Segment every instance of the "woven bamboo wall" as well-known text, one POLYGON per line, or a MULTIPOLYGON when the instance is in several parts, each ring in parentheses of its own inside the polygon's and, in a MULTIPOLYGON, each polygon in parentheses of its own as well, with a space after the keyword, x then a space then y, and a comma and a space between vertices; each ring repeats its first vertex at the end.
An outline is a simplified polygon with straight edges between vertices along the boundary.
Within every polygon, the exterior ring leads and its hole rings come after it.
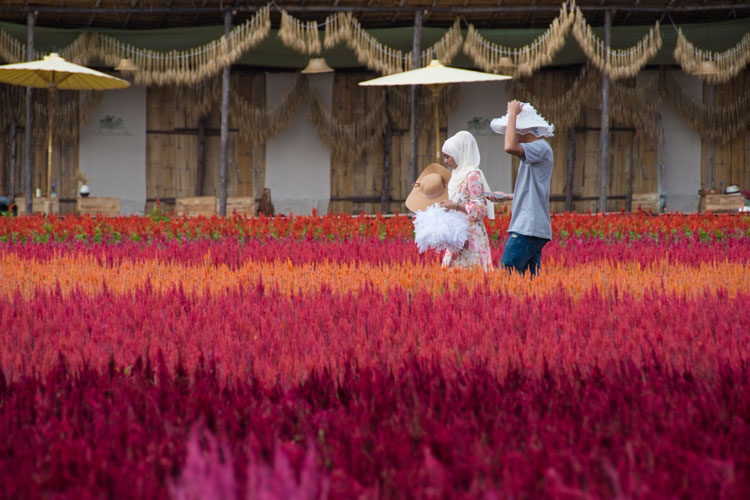
MULTIPOLYGON (((701 151, 701 187, 706 188, 725 189, 730 185, 738 185, 742 189, 750 189, 750 131, 738 134, 734 139, 726 142, 703 140, 701 151), (712 150, 713 146, 714 180, 713 185, 709 182, 712 150)), ((715 85, 714 104, 718 106, 726 106, 736 101, 742 97, 750 95, 750 72, 743 71, 727 83, 715 85)), ((703 99, 706 103, 712 91, 712 84, 703 84, 703 99)))
MULTIPOLYGON (((364 153, 357 164, 351 164, 339 158, 331 158, 331 202, 328 210, 333 213, 357 214, 361 212, 374 213, 381 210, 380 200, 382 183, 384 150, 384 137, 376 147, 364 153), (377 198, 378 201, 367 202, 351 201, 333 201, 337 198, 377 198)), ((408 173, 411 155, 411 139, 408 110, 400 116, 392 116, 390 194, 391 201, 388 205, 387 213, 393 213, 397 210, 402 213, 407 210, 403 202, 410 190, 409 177, 408 173)), ((332 113, 335 118, 347 123, 362 117, 371 110, 371 104, 386 90, 376 87, 360 87, 358 82, 368 79, 372 75, 363 73, 336 73, 334 80, 334 99, 332 113)), ((435 142, 433 126, 433 115, 420 117, 419 156, 417 164, 419 171, 434 160, 435 142)), ((440 116, 440 142, 446 140, 447 116, 440 116)))
MULTIPOLYGON (((627 177, 627 163, 632 158, 632 193, 657 192, 658 143, 638 133, 632 124, 611 119, 608 150, 609 164, 607 184, 607 211, 618 211, 624 208, 628 182, 627 177)), ((575 162, 573 182, 573 212, 598 211, 598 200, 600 188, 600 177, 601 149, 600 144, 601 106, 599 97, 583 108, 575 127, 575 162)), ((554 212, 565 212, 564 197, 566 193, 567 163, 569 138, 567 130, 556 130, 554 138, 548 139, 553 150, 554 164, 550 191, 551 195, 550 210, 554 212)), ((558 92, 569 87, 570 81, 569 72, 562 70, 538 72, 527 84, 536 96, 548 96, 550 88, 558 92)), ((512 179, 515 184, 519 162, 514 158, 512 179)))
MULTIPOLYGON (((74 177, 78 162, 78 135, 70 138, 56 137, 53 147, 53 160, 52 183, 56 184, 61 213, 73 213, 75 209, 75 199, 77 192, 77 182, 74 177)), ((15 161, 14 186, 9 185, 9 169, 11 164, 9 139, 10 135, 8 128, 0 131, 0 165, 2 165, 2 175, 0 175, 0 194, 9 195, 12 191, 16 195, 23 195, 23 166, 25 162, 25 130, 19 126, 15 135, 16 150, 15 161)), ((35 148, 32 192, 39 188, 44 196, 47 188, 47 136, 37 131, 34 138, 35 148)))
MULTIPOLYGON (((153 208, 154 200, 160 198, 162 210, 174 210, 174 198, 196 196, 199 139, 197 118, 191 118, 190 102, 180 102, 175 87, 162 87, 149 87, 147 101, 147 145, 146 149, 147 191, 147 213, 153 208)), ((253 191, 254 181, 262 187, 264 180, 265 157, 263 148, 242 137, 231 123, 228 142, 227 189, 228 196, 260 196, 253 191)), ((221 147, 220 128, 221 124, 220 103, 215 101, 212 111, 205 119, 205 172, 201 194, 209 196, 219 196, 221 147)), ((251 100, 257 105, 265 105, 265 79, 263 73, 251 74, 236 74, 232 79, 232 92, 251 100)))

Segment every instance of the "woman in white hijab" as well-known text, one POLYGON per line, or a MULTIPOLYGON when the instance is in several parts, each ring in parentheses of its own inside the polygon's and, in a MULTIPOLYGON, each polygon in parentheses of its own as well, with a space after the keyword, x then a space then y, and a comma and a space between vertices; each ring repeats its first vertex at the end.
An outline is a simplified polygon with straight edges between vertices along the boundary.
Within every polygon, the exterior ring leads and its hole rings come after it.
POLYGON ((452 173, 448 186, 449 199, 440 203, 445 208, 465 213, 470 226, 469 237, 464 248, 457 252, 447 250, 442 262, 443 266, 469 267, 475 265, 482 265, 485 270, 492 267, 489 239, 484 223, 484 216, 494 219, 494 205, 484 198, 484 193, 490 191, 483 173, 479 168, 480 156, 477 144, 473 135, 466 131, 461 131, 445 141, 442 147, 445 165, 450 169, 452 173))

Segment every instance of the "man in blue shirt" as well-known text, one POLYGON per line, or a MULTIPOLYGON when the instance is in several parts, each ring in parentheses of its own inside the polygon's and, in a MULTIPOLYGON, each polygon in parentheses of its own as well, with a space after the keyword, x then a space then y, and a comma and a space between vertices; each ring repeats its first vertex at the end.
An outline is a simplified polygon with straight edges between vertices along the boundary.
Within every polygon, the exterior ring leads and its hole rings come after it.
POLYGON ((527 269, 533 277, 540 270, 543 246, 551 239, 551 227, 549 211, 550 184, 553 165, 553 150, 544 137, 552 137, 555 127, 546 122, 530 104, 524 104, 514 99, 508 103, 506 116, 492 121, 491 126, 494 131, 505 135, 504 148, 507 153, 517 156, 521 160, 513 194, 498 193, 501 197, 512 198, 512 214, 505 246, 501 260, 501 265, 510 271, 515 270, 524 275, 527 269))

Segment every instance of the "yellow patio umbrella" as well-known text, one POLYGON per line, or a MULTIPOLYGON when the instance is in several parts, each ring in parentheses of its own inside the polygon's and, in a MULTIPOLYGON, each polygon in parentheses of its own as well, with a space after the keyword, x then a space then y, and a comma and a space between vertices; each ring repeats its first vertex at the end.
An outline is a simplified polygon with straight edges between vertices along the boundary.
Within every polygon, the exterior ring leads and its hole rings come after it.
POLYGON ((56 90, 109 90, 126 88, 130 86, 129 82, 89 68, 68 62, 56 53, 51 53, 40 60, 14 64, 0 65, 0 82, 15 85, 39 88, 47 88, 49 92, 47 176, 46 198, 50 198, 52 168, 53 132, 55 94, 56 90))
POLYGON ((445 66, 434 58, 429 65, 425 67, 368 80, 358 83, 362 86, 385 86, 408 85, 425 85, 432 91, 435 125, 436 161, 440 162, 441 145, 439 139, 439 119, 438 106, 439 94, 445 85, 453 83, 464 83, 508 80, 513 77, 502 75, 462 69, 445 66))

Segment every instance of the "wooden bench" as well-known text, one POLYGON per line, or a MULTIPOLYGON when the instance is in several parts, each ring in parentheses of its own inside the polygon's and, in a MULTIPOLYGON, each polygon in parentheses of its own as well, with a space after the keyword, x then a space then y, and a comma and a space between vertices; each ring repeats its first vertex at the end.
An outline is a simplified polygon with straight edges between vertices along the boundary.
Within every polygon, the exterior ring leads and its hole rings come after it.
MULTIPOLYGON (((54 198, 34 197, 32 200, 32 213, 45 213, 45 202, 49 202, 47 213, 56 214, 60 214, 60 207, 59 198, 54 198)), ((26 208, 25 197, 15 197, 15 203, 17 207, 17 214, 22 215, 26 214, 26 208)))
POLYGON ((733 212, 737 212, 740 208, 745 206, 745 198, 741 195, 711 194, 701 195, 699 206, 699 212, 710 211, 714 213, 733 212))
POLYGON ((120 210, 120 199, 116 197, 80 197, 76 199, 76 213, 80 214, 110 216, 112 217, 121 215, 120 210))
POLYGON ((631 211, 633 212, 637 211, 639 207, 645 212, 649 212, 649 210, 654 214, 660 213, 660 196, 658 192, 649 192, 645 193, 633 193, 631 200, 631 211))

